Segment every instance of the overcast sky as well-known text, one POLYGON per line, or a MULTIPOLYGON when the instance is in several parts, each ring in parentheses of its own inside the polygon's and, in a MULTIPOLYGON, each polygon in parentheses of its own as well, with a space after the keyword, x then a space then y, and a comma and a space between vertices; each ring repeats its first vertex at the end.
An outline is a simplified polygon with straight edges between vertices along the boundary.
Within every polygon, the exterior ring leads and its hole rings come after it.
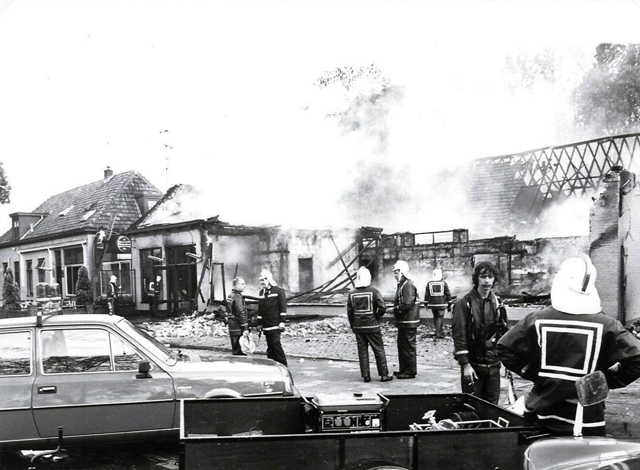
MULTIPOLYGON (((100 179, 107 164, 117 173, 135 169, 163 191, 177 183, 194 184, 209 194, 210 214, 237 224, 281 224, 305 226, 350 225, 339 201, 363 166, 373 160, 411 169, 408 176, 393 183, 407 193, 420 194, 438 169, 474 158, 507 154, 540 147, 570 143, 575 136, 567 97, 593 59, 593 49, 598 42, 640 43, 640 0, 574 1, 357 1, 69 0, 0 0, 0 157, 12 187, 11 204, 0 207, 0 231, 10 229, 10 212, 31 211, 51 195, 100 179), (398 92, 371 128, 348 132, 334 116, 352 100, 355 92, 318 87, 318 79, 338 67, 365 67, 373 64, 398 92), (505 66, 513 58, 550 54, 556 67, 554 84, 534 79, 526 86, 517 82, 524 77, 505 66), (382 151, 379 146, 382 133, 386 142, 382 151)), ((390 218, 387 230, 433 230, 418 217, 390 218)))

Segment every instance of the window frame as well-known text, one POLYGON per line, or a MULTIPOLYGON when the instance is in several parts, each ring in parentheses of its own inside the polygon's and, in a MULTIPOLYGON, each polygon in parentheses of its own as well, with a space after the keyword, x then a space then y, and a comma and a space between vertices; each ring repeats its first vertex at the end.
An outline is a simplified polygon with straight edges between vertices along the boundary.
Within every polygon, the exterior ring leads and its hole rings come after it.
POLYGON ((40 351, 38 362, 39 371, 42 375, 47 377, 54 376, 85 374, 125 373, 130 373, 137 370, 132 369, 120 370, 116 369, 113 345, 113 339, 114 337, 130 347, 140 357, 140 361, 148 361, 153 365, 153 361, 149 359, 148 355, 144 353, 134 343, 112 329, 100 326, 79 325, 77 326, 60 326, 44 328, 38 330, 38 343, 40 351), (107 341, 109 352, 110 366, 109 370, 95 371, 65 372, 45 372, 44 363, 43 339, 42 337, 43 333, 53 331, 77 331, 80 330, 95 330, 102 331, 107 333, 107 341))
MULTIPOLYGON (((2 335, 9 334, 18 334, 27 333, 29 336, 29 374, 18 374, 4 375, 0 370, 0 382, 3 378, 20 377, 29 377, 34 375, 34 365, 33 348, 34 334, 33 330, 29 329, 18 329, 14 330, 0 331, 0 338, 2 338, 2 335)), ((0 342, 3 344, 7 344, 4 342, 0 342)))

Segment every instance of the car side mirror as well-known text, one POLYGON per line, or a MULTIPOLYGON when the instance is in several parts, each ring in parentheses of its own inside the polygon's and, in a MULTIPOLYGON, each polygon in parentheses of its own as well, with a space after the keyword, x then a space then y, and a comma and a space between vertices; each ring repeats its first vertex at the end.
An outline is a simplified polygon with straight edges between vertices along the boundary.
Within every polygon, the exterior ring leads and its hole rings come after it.
POLYGON ((152 378, 152 375, 149 373, 151 369, 151 365, 149 361, 140 361, 139 364, 139 370, 137 375, 136 373, 136 378, 139 379, 145 379, 152 378))
POLYGON ((576 390, 579 403, 583 406, 591 406, 599 403, 603 401, 607 398, 609 390, 605 375, 602 371, 596 371, 582 377, 576 381, 576 390))

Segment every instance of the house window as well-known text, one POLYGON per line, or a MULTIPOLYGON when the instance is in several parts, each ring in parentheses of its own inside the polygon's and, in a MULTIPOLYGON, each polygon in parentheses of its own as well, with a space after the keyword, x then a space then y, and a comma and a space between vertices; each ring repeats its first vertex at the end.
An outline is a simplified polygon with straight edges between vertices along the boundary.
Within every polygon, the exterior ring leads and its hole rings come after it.
POLYGON ((142 275, 142 296, 141 303, 148 303, 149 299, 147 294, 149 283, 153 281, 155 276, 159 275, 161 273, 156 269, 154 274, 154 266, 161 266, 162 252, 161 248, 152 248, 150 249, 146 249, 140 250, 140 264, 142 268, 141 277, 142 275), (152 256, 157 259, 149 258, 152 256))
POLYGON ((44 283, 45 281, 45 275, 46 271, 45 266, 45 258, 39 258, 37 267, 38 271, 38 282, 40 283, 44 283))
POLYGON ((26 272, 27 280, 26 278, 27 286, 27 295, 29 296, 33 296, 34 292, 33 287, 33 271, 32 260, 27 260, 26 263, 26 272))
POLYGON ((19 261, 15 261, 17 262, 14 262, 14 281, 16 284, 16 285, 20 286, 20 265, 19 261))
POLYGON ((7 271, 8 267, 8 263, 6 262, 4 262, 3 265, 3 273, 4 275, 7 271))

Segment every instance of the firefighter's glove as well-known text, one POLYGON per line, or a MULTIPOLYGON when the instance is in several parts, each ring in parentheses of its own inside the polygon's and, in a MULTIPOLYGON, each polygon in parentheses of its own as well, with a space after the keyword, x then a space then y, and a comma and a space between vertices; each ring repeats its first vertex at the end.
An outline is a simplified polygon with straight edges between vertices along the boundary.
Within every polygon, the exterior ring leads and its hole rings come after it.
POLYGON ((278 326, 279 326, 280 331, 284 331, 285 327, 285 326, 284 322, 280 322, 278 326))

